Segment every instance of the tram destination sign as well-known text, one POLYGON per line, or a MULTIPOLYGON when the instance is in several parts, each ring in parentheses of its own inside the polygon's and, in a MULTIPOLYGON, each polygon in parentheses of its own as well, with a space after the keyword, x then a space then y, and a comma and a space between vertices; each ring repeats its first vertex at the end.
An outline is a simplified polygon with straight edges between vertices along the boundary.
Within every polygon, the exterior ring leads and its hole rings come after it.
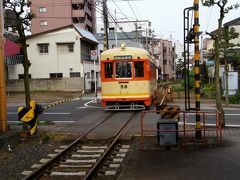
POLYGON ((127 55, 125 56, 114 56, 114 60, 128 60, 132 59, 132 56, 131 55, 127 55))

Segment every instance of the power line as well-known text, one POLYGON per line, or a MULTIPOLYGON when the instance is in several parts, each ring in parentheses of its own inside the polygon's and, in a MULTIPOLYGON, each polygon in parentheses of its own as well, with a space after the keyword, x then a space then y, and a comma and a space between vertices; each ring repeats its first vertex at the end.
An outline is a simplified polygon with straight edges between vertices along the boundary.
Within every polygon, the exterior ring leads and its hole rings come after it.
POLYGON ((127 1, 132 11, 135 16, 136 19, 138 19, 131 5, 129 1, 127 1))
MULTIPOLYGON (((114 18, 109 11, 109 14, 111 18, 116 24, 122 32, 130 41, 132 39, 130 38, 129 37, 123 30, 121 30, 121 28, 118 24, 114 18)), ((126 42, 125 39, 124 41, 126 42)))
MULTIPOLYGON (((127 20, 128 18, 122 11, 119 7, 114 0, 112 0, 115 5, 119 10, 122 14, 123 15, 126 17, 127 20)), ((129 27, 133 30, 135 28, 132 28, 129 24, 129 27)), ((135 18, 130 17, 133 19, 135 18)))
POLYGON ((139 14, 139 15, 142 20, 141 14, 140 14, 136 5, 134 1, 133 2, 133 3, 136 9, 138 14, 139 14))
POLYGON ((213 7, 212 5, 210 15, 208 21, 208 23, 205 30, 207 32, 209 24, 210 24, 211 17, 213 8, 213 7))

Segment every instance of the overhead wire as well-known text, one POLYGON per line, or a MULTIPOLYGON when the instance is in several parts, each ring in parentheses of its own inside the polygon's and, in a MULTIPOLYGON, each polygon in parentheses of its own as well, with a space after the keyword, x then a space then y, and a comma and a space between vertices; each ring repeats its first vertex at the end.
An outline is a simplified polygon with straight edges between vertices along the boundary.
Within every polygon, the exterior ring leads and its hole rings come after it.
MULTIPOLYGON (((123 12, 120 8, 116 3, 114 0, 112 0, 112 1, 122 14, 123 15, 124 15, 127 20, 128 18, 123 12)), ((134 30, 134 28, 133 28, 129 25, 130 28, 134 30)), ((133 17, 133 19, 134 19, 134 18, 133 17)))
POLYGON ((140 14, 136 5, 134 1, 133 2, 133 3, 138 14, 141 19, 142 19, 141 14, 140 14))
POLYGON ((137 21, 137 19, 138 19, 131 5, 129 1, 127 1, 134 15, 137 21))
MULTIPOLYGON (((124 32, 118 24, 117 22, 111 14, 112 13, 108 12, 109 13, 109 17, 112 19, 122 32, 127 38, 127 39, 131 40, 131 38, 125 33, 127 32, 124 32)), ((123 35, 122 37, 120 33, 120 35, 123 39, 125 43, 126 41, 125 42, 123 35)))
POLYGON ((205 32, 207 32, 209 24, 210 24, 210 22, 212 14, 213 6, 211 6, 210 16, 209 17, 208 22, 206 27, 205 32))

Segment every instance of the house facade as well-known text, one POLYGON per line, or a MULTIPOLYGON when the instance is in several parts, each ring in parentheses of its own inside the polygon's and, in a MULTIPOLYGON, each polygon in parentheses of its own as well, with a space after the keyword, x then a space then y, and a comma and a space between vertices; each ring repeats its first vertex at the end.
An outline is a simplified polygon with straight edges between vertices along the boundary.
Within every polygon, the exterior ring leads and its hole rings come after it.
MULTIPOLYGON (((30 81, 33 81, 31 90, 48 90, 71 91, 78 91, 82 90, 91 91, 94 79, 94 71, 99 75, 99 66, 97 62, 94 70, 94 64, 92 59, 91 61, 91 50, 97 49, 98 40, 88 31, 81 29, 79 25, 70 25, 30 36, 27 39, 28 49, 27 47, 28 54, 28 58, 30 61, 31 65, 29 69, 29 75, 30 81)), ((9 80, 19 80, 23 79, 23 68, 22 64, 8 65, 8 73, 9 80)))
MULTIPOLYGON (((213 79, 214 77, 214 63, 213 59, 209 58, 211 57, 211 51, 214 47, 214 40, 211 38, 205 38, 203 41, 203 59, 207 64, 208 66, 209 62, 212 62, 210 66, 208 68, 208 74, 209 78, 213 79)), ((223 23, 223 28, 227 28, 229 29, 233 27, 234 28, 236 32, 240 34, 240 21, 240 17, 238 18, 237 18, 224 24, 223 23)), ((231 59, 234 51, 235 52, 239 55, 240 58, 240 46, 235 46, 231 49, 229 49, 228 57, 231 61, 231 59)), ((229 71, 239 71, 239 67, 233 64, 229 64, 229 71)), ((240 40, 240 35, 237 38, 230 40, 230 43, 237 44, 239 44, 240 40)), ((219 75, 221 79, 222 79, 224 71, 224 65, 222 65, 219 70, 219 75)), ((210 34, 212 34, 216 31, 214 31, 210 34)), ((240 78, 240 72, 239 74, 239 80, 240 78)))

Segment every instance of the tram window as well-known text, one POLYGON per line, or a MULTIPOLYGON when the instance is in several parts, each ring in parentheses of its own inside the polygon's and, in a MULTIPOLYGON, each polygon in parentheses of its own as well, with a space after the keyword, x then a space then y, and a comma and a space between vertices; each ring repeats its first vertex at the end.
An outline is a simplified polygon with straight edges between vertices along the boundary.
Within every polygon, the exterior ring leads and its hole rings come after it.
POLYGON ((131 78, 132 76, 132 63, 130 62, 116 62, 116 78, 131 78))
POLYGON ((144 77, 144 62, 135 62, 134 65, 134 72, 135 72, 134 76, 137 77, 144 77))
POLYGON ((104 63, 105 71, 105 78, 112 78, 113 72, 113 63, 111 62, 107 62, 109 63, 104 63))

